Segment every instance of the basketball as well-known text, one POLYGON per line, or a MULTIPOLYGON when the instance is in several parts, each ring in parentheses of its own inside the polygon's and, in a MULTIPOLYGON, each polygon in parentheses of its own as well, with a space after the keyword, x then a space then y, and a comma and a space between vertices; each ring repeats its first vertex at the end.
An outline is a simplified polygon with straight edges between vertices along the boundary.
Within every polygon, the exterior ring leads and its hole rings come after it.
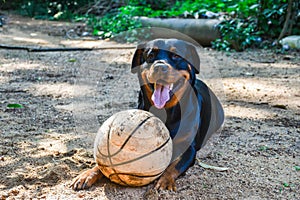
POLYGON ((153 181, 161 175, 168 166, 171 160, 172 154, 172 140, 169 135, 169 132, 164 123, 159 118, 155 117, 152 113, 136 109, 127 110, 119 112, 113 115, 105 121, 98 131, 94 145, 94 156, 97 164, 102 173, 113 182, 126 186, 141 186, 146 185, 153 181))

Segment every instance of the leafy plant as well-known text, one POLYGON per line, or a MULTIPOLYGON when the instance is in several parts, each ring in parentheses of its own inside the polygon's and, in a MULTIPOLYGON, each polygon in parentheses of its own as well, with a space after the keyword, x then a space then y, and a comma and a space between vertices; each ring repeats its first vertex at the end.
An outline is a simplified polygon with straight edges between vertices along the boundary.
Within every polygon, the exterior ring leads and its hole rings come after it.
MULTIPOLYGON (((142 27, 142 24, 135 19, 133 17, 131 14, 124 12, 123 14, 122 9, 119 10, 121 11, 116 14, 108 14, 103 17, 98 17, 92 16, 94 17, 88 17, 88 25, 92 27, 93 27, 93 34, 99 36, 103 38, 108 38, 112 37, 117 34, 122 32, 129 31, 129 32, 134 29, 142 27)), ((130 32, 133 33, 134 35, 134 32, 130 32)))
POLYGON ((251 46, 259 44, 262 40, 261 36, 263 31, 258 29, 258 21, 256 17, 260 7, 259 6, 258 0, 246 0, 242 1, 232 0, 217 0, 213 1, 207 0, 199 0, 193 1, 187 0, 185 1, 176 1, 176 3, 169 8, 164 10, 153 10, 153 6, 148 4, 134 3, 129 3, 129 5, 120 8, 120 12, 126 15, 135 16, 162 17, 174 17, 178 16, 192 18, 199 18, 204 16, 207 11, 218 13, 219 12, 223 12, 234 17, 229 17, 229 19, 222 22, 218 27, 221 33, 222 38, 213 42, 213 47, 220 50, 228 51, 233 48, 239 51, 251 46))
POLYGON ((241 51, 248 47, 255 44, 259 44, 261 42, 261 38, 260 36, 261 32, 257 31, 256 28, 257 26, 256 21, 254 18, 250 18, 250 20, 244 20, 237 18, 229 20, 225 21, 224 21, 219 24, 218 27, 221 33, 221 39, 218 39, 212 43, 214 49, 215 48, 221 50, 229 51, 232 47, 233 48, 238 51, 241 51))
POLYGON ((45 0, 25 0, 18 3, 18 4, 21 9, 19 10, 21 14, 41 19, 55 20, 70 19, 74 18, 74 14, 78 9, 92 1, 93 0, 79 0, 75 1, 67 0, 59 0, 53 1, 49 0, 43 1, 45 0))
POLYGON ((7 107, 7 108, 14 109, 24 108, 23 105, 15 103, 10 103, 12 104, 8 104, 7 107))
POLYGON ((280 33, 285 19, 285 15, 288 3, 280 3, 283 2, 287 2, 285 1, 280 1, 276 0, 274 1, 265 1, 263 2, 268 2, 271 4, 262 4, 261 7, 262 11, 263 12, 259 13, 258 20, 258 26, 261 31, 268 34, 271 37, 277 37, 280 33))
POLYGON ((300 29, 296 28, 292 29, 293 23, 297 23, 293 27, 297 27, 300 23, 294 22, 296 19, 296 13, 299 12, 298 5, 295 1, 291 1, 289 3, 285 0, 277 0, 273 1, 269 0, 262 0, 258 1, 248 1, 248 7, 245 1, 240 1, 236 6, 236 16, 227 20, 223 22, 218 26, 221 33, 222 38, 217 40, 213 42, 213 46, 217 49, 224 50, 229 50, 232 48, 239 51, 249 47, 255 46, 260 47, 266 47, 266 44, 272 44, 272 42, 261 42, 264 40, 270 40, 276 41, 279 37, 283 36, 288 32, 289 35, 294 34, 300 34, 300 29), (290 9, 291 18, 287 19, 288 4, 293 2, 290 6, 295 6, 295 8, 290 9), (286 22, 289 22, 289 30, 283 33, 283 28, 286 22))
POLYGON ((175 5, 171 8, 171 13, 176 16, 181 15, 185 15, 183 14, 188 13, 190 17, 200 16, 201 18, 201 15, 205 14, 206 11, 209 11, 217 13, 222 12, 227 13, 231 13, 232 15, 236 15, 248 17, 249 16, 254 12, 255 12, 255 7, 249 8, 252 5, 257 4, 258 0, 245 0, 241 1, 237 0, 213 0, 215 1, 207 0, 199 0, 193 1, 187 0, 189 1, 177 1, 175 5))
POLYGON ((285 187, 290 187, 290 184, 286 182, 285 181, 282 185, 285 187))

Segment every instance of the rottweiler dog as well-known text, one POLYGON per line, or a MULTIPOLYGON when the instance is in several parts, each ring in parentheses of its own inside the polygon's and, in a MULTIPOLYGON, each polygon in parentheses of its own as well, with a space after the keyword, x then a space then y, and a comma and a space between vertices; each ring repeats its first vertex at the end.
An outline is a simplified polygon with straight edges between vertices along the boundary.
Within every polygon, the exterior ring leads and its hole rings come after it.
MULTIPOLYGON (((203 147, 212 134, 218 130, 222 126, 224 119, 224 112, 221 103, 215 95, 205 83, 195 77, 200 71, 200 59, 195 46, 188 42, 176 39, 156 39, 149 42, 138 45, 132 60, 131 72, 137 74, 141 88, 139 93, 138 104, 138 108, 152 113, 158 117, 164 122, 170 133, 173 143, 173 156, 170 164, 156 183, 155 188, 160 189, 176 190, 175 179, 186 171, 195 161, 197 151, 203 147)), ((90 169, 78 176, 74 181, 71 186, 75 190, 87 188, 103 176, 97 166, 92 169, 90 169)))

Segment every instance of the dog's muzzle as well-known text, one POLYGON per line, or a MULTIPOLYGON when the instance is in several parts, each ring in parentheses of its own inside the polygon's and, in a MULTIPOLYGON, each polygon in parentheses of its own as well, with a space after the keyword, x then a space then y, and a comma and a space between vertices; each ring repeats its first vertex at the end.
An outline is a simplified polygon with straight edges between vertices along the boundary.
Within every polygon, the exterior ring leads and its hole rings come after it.
POLYGON ((170 100, 171 96, 170 91, 172 90, 173 84, 174 83, 169 83, 165 80, 168 80, 168 75, 170 72, 171 68, 168 64, 163 61, 157 61, 151 66, 150 71, 148 75, 148 80, 152 83, 154 84, 154 91, 152 95, 151 99, 156 107, 160 109, 164 107, 166 103, 170 100))

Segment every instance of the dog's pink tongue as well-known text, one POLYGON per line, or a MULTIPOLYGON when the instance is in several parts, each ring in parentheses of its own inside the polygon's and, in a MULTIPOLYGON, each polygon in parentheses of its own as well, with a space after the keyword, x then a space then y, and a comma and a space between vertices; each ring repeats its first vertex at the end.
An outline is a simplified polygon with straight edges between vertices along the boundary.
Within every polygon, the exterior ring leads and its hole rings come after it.
POLYGON ((169 86, 165 86, 158 84, 157 83, 153 94, 151 98, 155 106, 159 109, 163 108, 168 100, 170 99, 170 88, 169 86))

